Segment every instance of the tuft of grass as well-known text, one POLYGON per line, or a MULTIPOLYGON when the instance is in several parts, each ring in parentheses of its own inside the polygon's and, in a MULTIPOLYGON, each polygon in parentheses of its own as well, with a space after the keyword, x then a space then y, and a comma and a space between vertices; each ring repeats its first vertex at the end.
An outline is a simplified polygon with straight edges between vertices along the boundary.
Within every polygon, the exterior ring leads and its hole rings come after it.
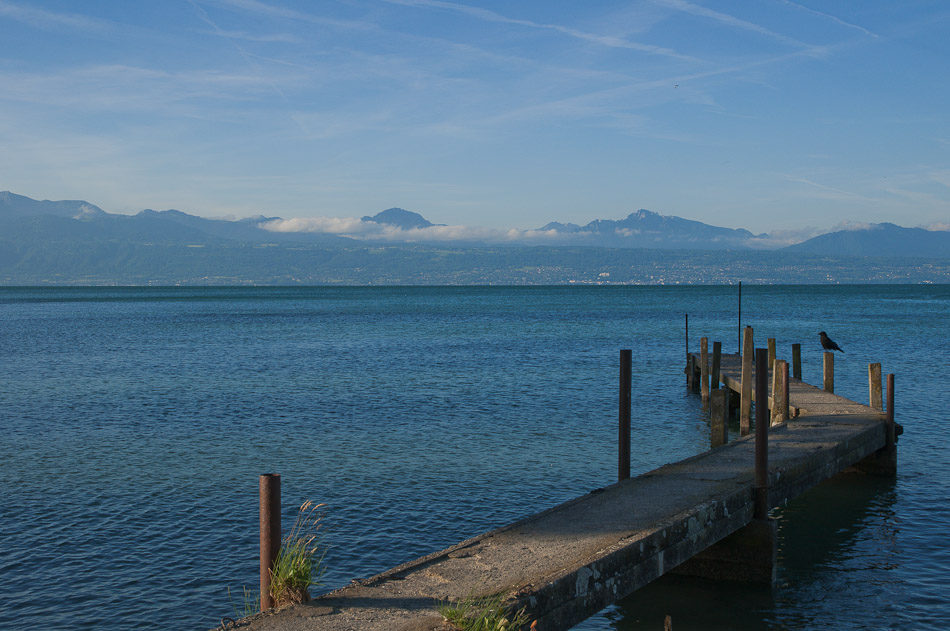
POLYGON ((253 590, 249 590, 246 586, 242 586, 243 590, 243 598, 242 611, 239 611, 237 606, 234 601, 229 586, 227 590, 229 600, 236 618, 242 618, 251 616, 260 611, 260 596, 258 592, 253 590))
POLYGON ((523 608, 516 612, 510 611, 504 604, 504 594, 479 598, 469 598, 453 603, 445 603, 438 606, 439 613, 449 622, 462 631, 517 631, 528 623, 528 615, 523 608))
POLYGON ((300 508, 291 531, 283 540, 272 570, 270 593, 276 606, 294 603, 307 602, 310 598, 309 587, 322 585, 321 581, 325 572, 324 559, 325 549, 319 532, 325 504, 315 504, 308 500, 300 508))

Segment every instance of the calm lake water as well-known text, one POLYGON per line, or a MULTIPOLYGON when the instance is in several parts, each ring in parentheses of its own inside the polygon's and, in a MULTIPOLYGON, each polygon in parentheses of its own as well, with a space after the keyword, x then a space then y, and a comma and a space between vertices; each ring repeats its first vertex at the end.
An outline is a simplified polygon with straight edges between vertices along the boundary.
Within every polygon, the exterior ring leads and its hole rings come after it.
MULTIPOLYGON (((631 347, 634 358, 633 469, 640 473, 705 450, 709 430, 697 398, 685 390, 683 314, 688 312, 693 349, 704 334, 734 353, 738 342, 735 287, 544 287, 524 288, 0 288, 0 483, 3 493, 0 545, 0 629, 205 629, 234 614, 226 588, 257 587, 257 476, 266 472, 281 473, 285 524, 305 499, 328 503, 326 589, 343 585, 610 483, 615 477, 617 350, 631 347)), ((682 629, 944 629, 950 627, 950 475, 947 360, 950 355, 950 286, 744 286, 742 321, 755 327, 757 346, 775 336, 781 358, 802 342, 805 381, 820 383, 821 355, 817 332, 825 329, 847 352, 836 359, 836 393, 867 401, 867 363, 879 361, 896 376, 897 421, 904 425, 896 478, 861 477, 822 485, 781 510, 779 582, 771 591, 666 577, 585 622, 577 629, 659 629, 666 614, 682 629)))

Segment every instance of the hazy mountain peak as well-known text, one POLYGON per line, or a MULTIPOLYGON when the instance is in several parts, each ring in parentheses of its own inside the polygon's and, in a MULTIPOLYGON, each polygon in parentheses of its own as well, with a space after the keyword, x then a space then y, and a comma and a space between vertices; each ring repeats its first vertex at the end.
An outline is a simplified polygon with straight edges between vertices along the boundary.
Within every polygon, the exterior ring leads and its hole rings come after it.
POLYGON ((360 220, 394 226, 405 230, 426 228, 436 225, 430 222, 418 213, 410 211, 397 207, 393 207, 380 212, 373 216, 364 216, 360 220))
POLYGON ((89 219, 106 215, 105 211, 94 205, 82 200, 63 200, 59 201, 37 200, 7 191, 0 191, 0 215, 25 217, 26 216, 53 216, 74 219, 89 219))
POLYGON ((946 258, 950 253, 950 231, 929 231, 922 228, 905 228, 889 222, 885 222, 856 228, 852 227, 834 232, 823 234, 784 249, 792 251, 830 256, 909 256, 946 258))

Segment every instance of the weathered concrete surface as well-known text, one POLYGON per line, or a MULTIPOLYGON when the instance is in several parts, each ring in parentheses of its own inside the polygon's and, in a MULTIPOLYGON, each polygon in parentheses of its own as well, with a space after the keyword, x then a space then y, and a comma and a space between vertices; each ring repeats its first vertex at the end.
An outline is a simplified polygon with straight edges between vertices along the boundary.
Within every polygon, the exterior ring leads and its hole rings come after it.
MULTIPOLYGON (((525 606, 541 631, 566 629, 677 566, 752 521, 752 499, 754 436, 749 436, 710 451, 605 488, 315 599, 311 603, 257 616, 240 622, 237 628, 259 630, 422 631, 443 628, 435 608, 440 602, 505 592, 516 607, 525 606)), ((803 416, 771 429, 769 439, 770 505, 778 505, 884 447, 884 415, 871 409, 793 380, 789 396, 803 416)))

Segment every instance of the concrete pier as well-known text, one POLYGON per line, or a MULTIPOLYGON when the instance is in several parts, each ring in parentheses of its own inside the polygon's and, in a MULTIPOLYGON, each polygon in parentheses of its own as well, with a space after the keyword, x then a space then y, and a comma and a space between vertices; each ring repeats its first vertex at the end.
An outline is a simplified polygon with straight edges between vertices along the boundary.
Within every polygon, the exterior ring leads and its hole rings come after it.
MULTIPOLYGON (((768 582, 774 575, 774 521, 753 519, 754 434, 687 459, 617 483, 307 602, 240 621, 236 628, 260 630, 301 630, 420 631, 446 628, 435 607, 442 602, 502 593, 514 609, 524 607, 539 631, 565 630, 660 576, 678 568, 687 573, 768 582)), ((768 506, 775 507, 841 471, 870 458, 879 461, 887 439, 884 413, 790 378, 789 404, 797 418, 771 427, 768 436, 768 506)), ((741 392, 739 357, 723 355, 719 372, 726 387, 741 392)), ((689 363, 698 370, 699 356, 689 363)))

